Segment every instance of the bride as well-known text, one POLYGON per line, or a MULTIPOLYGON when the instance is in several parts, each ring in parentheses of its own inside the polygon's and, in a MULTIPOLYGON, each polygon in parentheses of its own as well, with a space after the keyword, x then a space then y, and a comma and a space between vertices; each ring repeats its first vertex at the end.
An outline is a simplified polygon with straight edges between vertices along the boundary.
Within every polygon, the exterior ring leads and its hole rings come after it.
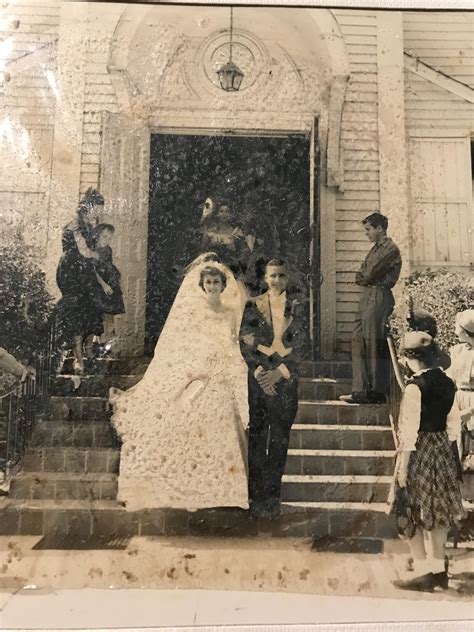
POLYGON ((230 506, 248 508, 248 491, 245 430, 248 423, 247 368, 240 354, 238 343, 238 329, 242 315, 239 289, 231 272, 208 253, 192 263, 177 295, 155 349, 154 356, 142 380, 126 392, 111 388, 110 398, 113 408, 112 422, 122 440, 118 498, 130 510, 167 507, 194 510, 201 508, 230 506))

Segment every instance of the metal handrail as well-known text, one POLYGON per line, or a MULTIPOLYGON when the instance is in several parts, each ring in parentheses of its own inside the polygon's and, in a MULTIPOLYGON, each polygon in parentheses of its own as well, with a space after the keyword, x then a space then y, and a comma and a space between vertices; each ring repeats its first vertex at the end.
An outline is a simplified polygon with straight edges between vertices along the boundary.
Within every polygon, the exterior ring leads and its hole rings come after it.
POLYGON ((397 430, 398 417, 401 400, 401 395, 405 391, 406 384, 400 368, 394 342, 392 337, 388 336, 387 341, 390 354, 392 369, 392 378, 390 388, 390 394, 389 399, 390 407, 389 418, 396 451, 396 458, 392 482, 390 488, 387 500, 388 510, 390 512, 395 501, 396 493, 396 488, 400 458, 399 446, 397 430))
POLYGON ((43 347, 37 355, 34 365, 37 374, 34 379, 29 378, 17 385, 7 393, 0 397, 0 418, 4 423, 4 436, 0 438, 0 474, 2 486, 7 486, 12 475, 19 468, 27 444, 34 430, 36 420, 45 414, 47 409, 49 393, 49 384, 52 373, 56 356, 54 352, 54 330, 52 325, 49 329, 47 338, 43 347))
POLYGON ((394 342, 392 337, 388 336, 387 340, 391 358, 393 370, 398 384, 402 392, 404 391, 405 387, 405 381, 402 374, 400 370, 400 366, 398 362, 398 357, 396 353, 394 342))
POLYGON ((17 463, 20 457, 20 452, 22 444, 21 437, 28 423, 27 418, 28 407, 22 405, 27 402, 24 397, 29 389, 29 380, 18 385, 7 393, 0 397, 0 417, 4 424, 4 434, 0 439, 0 472, 2 476, 2 483, 5 484, 11 476, 11 472, 17 463))

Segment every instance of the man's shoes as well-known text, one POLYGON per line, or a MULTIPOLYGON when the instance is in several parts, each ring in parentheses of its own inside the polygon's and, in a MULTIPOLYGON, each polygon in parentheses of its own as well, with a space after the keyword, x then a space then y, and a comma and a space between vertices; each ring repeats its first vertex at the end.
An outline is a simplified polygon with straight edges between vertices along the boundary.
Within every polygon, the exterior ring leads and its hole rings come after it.
POLYGON ((369 403, 366 393, 360 392, 355 391, 348 395, 340 395, 339 400, 347 403, 356 404, 365 404, 369 403))
POLYGON ((369 403, 374 404, 381 404, 386 403, 386 396, 382 393, 374 391, 369 391, 367 395, 367 397, 369 401, 369 403))
POLYGON ((385 394, 373 391, 361 392, 356 391, 348 395, 343 395, 339 397, 339 400, 347 403, 356 404, 381 404, 386 402, 385 394))
POLYGON ((440 588, 446 590, 449 588, 448 575, 446 571, 438 573, 430 573, 408 580, 396 580, 392 582, 394 586, 400 589, 405 590, 423 592, 434 592, 435 588, 440 588))

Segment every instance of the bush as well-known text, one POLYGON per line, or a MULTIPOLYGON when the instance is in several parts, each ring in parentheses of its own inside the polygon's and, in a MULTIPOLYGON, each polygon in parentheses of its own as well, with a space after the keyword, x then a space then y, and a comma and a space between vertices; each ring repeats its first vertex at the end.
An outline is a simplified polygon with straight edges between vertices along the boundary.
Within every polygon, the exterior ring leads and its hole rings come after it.
POLYGON ((31 362, 34 358, 35 354, 42 346, 46 340, 48 323, 52 308, 52 299, 46 288, 45 275, 34 262, 21 236, 15 235, 8 246, 0 248, 0 268, 2 272, 0 280, 0 345, 22 362, 31 362))
POLYGON ((398 314, 391 319, 391 333, 397 341, 407 328, 407 319, 414 308, 421 308, 431 313, 436 320, 438 332, 436 338, 441 347, 448 348, 458 342, 454 330, 455 317, 458 312, 474 308, 474 285, 472 279, 465 274, 444 269, 434 270, 428 270, 421 272, 415 272, 405 280, 405 295, 406 299, 405 312, 402 316, 398 314))

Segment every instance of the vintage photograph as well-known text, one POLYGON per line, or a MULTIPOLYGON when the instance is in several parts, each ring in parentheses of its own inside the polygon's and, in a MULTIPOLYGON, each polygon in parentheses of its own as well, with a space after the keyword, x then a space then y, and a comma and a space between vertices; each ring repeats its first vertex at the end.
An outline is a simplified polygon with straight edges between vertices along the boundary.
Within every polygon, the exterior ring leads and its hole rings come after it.
POLYGON ((474 204, 474 13, 465 11, 227 6, 19 0, 0 4, 0 290, 0 589, 7 592, 26 588, 183 588, 284 592, 469 603, 474 591, 474 204))

